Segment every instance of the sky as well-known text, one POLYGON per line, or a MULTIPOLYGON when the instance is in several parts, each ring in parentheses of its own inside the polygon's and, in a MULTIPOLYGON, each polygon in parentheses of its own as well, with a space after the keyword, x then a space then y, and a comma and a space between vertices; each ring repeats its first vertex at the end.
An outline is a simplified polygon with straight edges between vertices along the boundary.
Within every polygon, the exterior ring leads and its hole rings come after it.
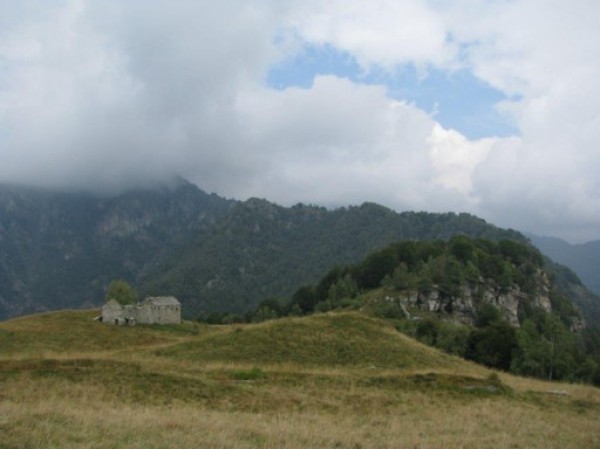
POLYGON ((0 0, 0 182, 111 193, 155 183, 180 175, 207 191, 231 198, 261 197, 288 206, 299 202, 334 207, 374 201, 398 211, 469 212, 499 226, 581 242, 600 238, 600 3, 596 0, 259 0, 18 0, 0 0))

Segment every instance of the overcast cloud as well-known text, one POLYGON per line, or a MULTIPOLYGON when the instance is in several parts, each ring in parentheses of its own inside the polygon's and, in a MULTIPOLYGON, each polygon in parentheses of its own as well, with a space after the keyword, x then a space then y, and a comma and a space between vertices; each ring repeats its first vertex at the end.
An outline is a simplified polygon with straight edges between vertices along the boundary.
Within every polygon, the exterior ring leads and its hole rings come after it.
POLYGON ((0 180, 60 188, 78 187, 113 192, 180 174, 208 191, 241 199, 256 195, 288 205, 298 202, 339 205, 376 201, 397 210, 468 211, 502 226, 581 241, 600 238, 600 82, 600 3, 595 0, 552 1, 440 0, 222 1, 150 0, 141 2, 110 0, 0 0, 0 180), (516 135, 472 140, 436 121, 436 115, 400 98, 390 96, 388 86, 363 83, 359 78, 317 74, 309 88, 290 87, 275 89, 266 82, 269 70, 303 54, 306 47, 324 46, 354 59, 365 76, 373 71, 384 71, 389 79, 402 76, 404 67, 414 66, 424 78, 432 69, 449 73, 464 69, 506 97, 494 107, 515 125, 516 135))

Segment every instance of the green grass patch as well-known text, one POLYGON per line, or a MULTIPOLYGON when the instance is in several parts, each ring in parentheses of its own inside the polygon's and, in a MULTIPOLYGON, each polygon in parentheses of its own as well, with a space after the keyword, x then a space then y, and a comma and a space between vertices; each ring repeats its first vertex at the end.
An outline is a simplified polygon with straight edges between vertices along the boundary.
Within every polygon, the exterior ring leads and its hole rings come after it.
POLYGON ((374 376, 361 380, 361 384, 373 388, 382 388, 387 390, 410 391, 420 391, 424 393, 433 394, 441 393, 445 394, 449 393, 458 396, 493 396, 509 394, 512 390, 507 386, 498 381, 487 378, 479 378, 471 376, 446 374, 445 373, 428 372, 409 375, 392 375, 374 376))
POLYGON ((95 360, 87 359, 59 360, 45 359, 4 362, 0 362, 0 380, 13 382, 30 381, 40 384, 46 384, 51 392, 53 382, 67 383, 89 389, 100 388, 103 392, 103 399, 128 404, 164 405, 174 401, 191 402, 201 405, 217 403, 225 397, 230 402, 244 403, 244 399, 239 396, 248 396, 249 392, 239 389, 234 382, 226 382, 216 381, 205 375, 188 376, 171 372, 162 372, 141 364, 112 360, 95 360))
POLYGON ((301 318, 288 318, 252 325, 231 327, 196 340, 154 351, 157 356, 198 361, 217 361, 254 364, 290 363, 307 366, 338 366, 403 368, 451 367, 463 362, 430 348, 400 334, 384 321, 367 317, 359 313, 330 313, 301 318))
POLYGON ((232 371, 230 375, 232 379, 237 380, 244 381, 248 381, 265 379, 267 376, 265 372, 261 369, 257 367, 254 367, 248 370, 236 370, 232 371))
POLYGON ((15 354, 34 356, 46 353, 67 353, 109 350, 152 345, 171 342, 183 337, 189 337, 211 332, 209 326, 193 322, 185 322, 180 325, 166 325, 110 326, 93 319, 101 313, 97 310, 86 311, 65 311, 40 314, 18 318, 0 323, 0 343, 1 347, 0 358, 9 357, 15 354))
POLYGON ((598 447, 597 435, 600 398, 597 388, 549 383, 494 374, 471 363, 444 354, 400 334, 385 321, 355 313, 319 314, 303 318, 289 318, 254 325, 210 326, 205 325, 113 327, 91 321, 94 312, 65 312, 33 316, 0 324, 0 338, 12 351, 0 355, 0 447, 122 448, 127 447, 280 447, 290 449, 309 447, 362 447, 366 448, 431 447, 567 448, 598 447))

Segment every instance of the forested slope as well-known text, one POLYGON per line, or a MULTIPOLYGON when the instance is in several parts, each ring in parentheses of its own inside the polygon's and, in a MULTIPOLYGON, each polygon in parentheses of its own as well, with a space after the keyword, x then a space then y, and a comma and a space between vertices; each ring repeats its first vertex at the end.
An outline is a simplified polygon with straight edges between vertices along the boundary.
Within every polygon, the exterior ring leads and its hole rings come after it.
POLYGON ((268 297, 289 295, 301 285, 312 282, 333 266, 357 261, 373 250, 400 240, 419 240, 446 239, 454 235, 463 234, 493 239, 504 238, 525 239, 515 231, 500 229, 468 214, 411 212, 399 213, 372 203, 330 211, 319 207, 300 205, 289 208, 282 207, 263 200, 252 199, 235 206, 227 216, 206 235, 176 253, 142 283, 142 292, 171 292, 179 297, 192 315, 205 311, 227 311, 239 313, 253 309, 260 301, 268 297))

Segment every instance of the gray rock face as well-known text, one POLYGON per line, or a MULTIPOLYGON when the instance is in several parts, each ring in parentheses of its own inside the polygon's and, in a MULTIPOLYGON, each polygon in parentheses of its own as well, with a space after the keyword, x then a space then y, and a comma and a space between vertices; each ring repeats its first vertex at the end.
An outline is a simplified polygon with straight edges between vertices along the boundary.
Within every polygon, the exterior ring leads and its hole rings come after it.
POLYGON ((451 320, 465 324, 474 325, 476 320, 478 307, 484 304, 491 304, 499 310, 503 319, 515 327, 519 326, 518 312, 520 305, 527 304, 534 307, 538 307, 549 313, 553 311, 549 297, 550 287, 550 282, 543 270, 535 274, 536 286, 536 292, 528 294, 523 292, 516 285, 504 290, 488 282, 483 281, 475 288, 466 285, 462 286, 460 295, 451 297, 441 295, 439 291, 435 286, 430 292, 405 291, 396 298, 387 297, 386 300, 396 300, 405 307, 424 311, 437 313, 451 320))

